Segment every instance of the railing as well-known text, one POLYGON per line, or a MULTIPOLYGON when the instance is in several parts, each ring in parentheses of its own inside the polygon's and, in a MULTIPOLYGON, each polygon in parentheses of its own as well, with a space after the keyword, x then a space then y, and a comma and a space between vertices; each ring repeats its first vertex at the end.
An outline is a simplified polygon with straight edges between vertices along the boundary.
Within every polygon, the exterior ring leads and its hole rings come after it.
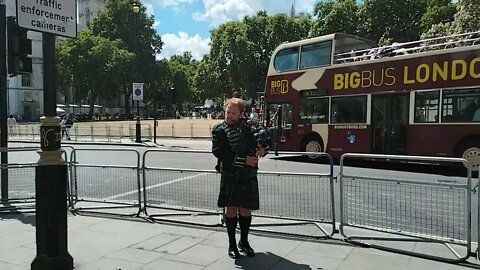
POLYGON ((449 158, 406 156, 362 154, 345 154, 341 157, 340 166, 340 195, 341 199, 340 230, 347 240, 354 243, 367 244, 379 248, 405 254, 449 262, 462 262, 471 256, 472 238, 472 196, 471 169, 468 169, 467 178, 446 179, 430 179, 419 175, 414 178, 403 176, 395 172, 386 172, 380 177, 365 176, 361 173, 347 172, 343 162, 349 159, 390 160, 406 162, 417 162, 445 164, 458 163, 468 167, 468 161, 457 158, 449 158), (425 252, 417 251, 414 247, 420 243, 425 244, 425 250, 429 250, 429 245, 440 244, 445 246, 446 251, 451 251, 453 256, 436 256, 425 252), (382 245, 375 241, 415 243, 404 248, 390 247, 384 243, 382 245), (356 228, 351 236, 347 231, 347 227, 356 228), (460 255, 456 248, 463 247, 464 255, 460 255))
POLYGON ((473 32, 448 36, 426 39, 416 41, 401 43, 395 43, 391 45, 373 48, 341 53, 334 55, 333 64, 339 64, 360 61, 365 61, 385 57, 414 54, 423 52, 440 50, 450 48, 471 46, 480 44, 480 31, 476 32, 473 32))
MULTIPOLYGON (((456 177, 403 172, 359 169, 346 166, 344 160, 362 158, 395 160, 401 162, 419 162, 432 164, 459 163, 470 167, 466 160, 455 158, 421 157, 386 155, 356 154, 344 154, 340 161, 339 183, 333 175, 333 162, 330 155, 322 153, 288 153, 280 153, 280 155, 320 155, 328 160, 327 164, 310 164, 309 173, 272 170, 258 172, 258 182, 260 193, 260 209, 254 213, 252 231, 314 239, 327 238, 340 232, 343 239, 354 244, 365 245, 389 251, 446 262, 459 263, 480 253, 471 239, 480 240, 480 210, 478 206, 480 195, 473 196, 478 190, 478 183, 473 183, 470 168, 467 177, 456 177), (438 250, 439 245, 452 256, 430 254, 429 250, 438 250), (336 229, 336 212, 340 217, 340 231, 336 229), (335 196, 337 189, 340 193, 340 197, 335 196)), ((141 157, 139 151, 132 149, 67 149, 63 153, 69 169, 68 205, 71 211, 148 218, 153 221, 162 221, 209 226, 223 226, 224 209, 215 206, 221 174, 213 170, 216 161, 210 151, 194 151, 146 150, 141 157), (211 169, 205 169, 205 164, 211 164, 211 169)), ((9 197, 1 201, 0 214, 12 213, 21 210, 34 210, 35 186, 36 148, 0 149, 9 152, 11 164, 2 164, 0 169, 9 169, 8 191, 9 197)), ((264 159, 260 167, 281 168, 286 160, 264 159)))
MULTIPOLYGON (((110 125, 99 122, 87 125, 83 124, 75 124, 72 128, 68 130, 69 136, 62 133, 62 140, 85 141, 120 142, 124 139, 130 139, 134 141, 136 137, 136 128, 135 124, 130 124, 110 125)), ((203 123, 200 119, 197 123, 163 123, 159 120, 156 128, 157 134, 157 138, 188 138, 192 139, 196 138, 207 139, 211 139, 211 131, 214 125, 210 123, 203 123)), ((40 127, 37 125, 17 125, 9 136, 9 140, 34 141, 39 139, 40 127)), ((151 124, 141 123, 141 134, 142 140, 153 140, 153 128, 151 124)))

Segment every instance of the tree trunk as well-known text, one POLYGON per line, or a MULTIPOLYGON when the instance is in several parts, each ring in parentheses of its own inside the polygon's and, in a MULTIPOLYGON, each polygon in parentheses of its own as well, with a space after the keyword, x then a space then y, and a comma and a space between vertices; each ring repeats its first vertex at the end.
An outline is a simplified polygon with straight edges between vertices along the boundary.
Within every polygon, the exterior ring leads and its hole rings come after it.
POLYGON ((130 105, 131 99, 129 94, 125 94, 124 96, 125 108, 125 113, 126 115, 130 115, 130 105))
POLYGON ((90 120, 93 119, 94 105, 94 98, 92 97, 90 97, 89 102, 90 107, 89 108, 89 118, 90 120))

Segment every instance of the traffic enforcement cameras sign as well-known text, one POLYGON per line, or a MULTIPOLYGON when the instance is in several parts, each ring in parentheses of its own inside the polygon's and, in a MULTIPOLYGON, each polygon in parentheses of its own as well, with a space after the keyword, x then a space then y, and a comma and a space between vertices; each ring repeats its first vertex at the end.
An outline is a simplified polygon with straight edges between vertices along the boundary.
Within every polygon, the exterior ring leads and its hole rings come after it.
POLYGON ((41 32, 47 32, 52 34, 74 38, 77 34, 76 0, 17 0, 16 3, 17 20, 19 26, 31 30, 41 32))
POLYGON ((142 100, 143 102, 143 88, 144 84, 142 83, 133 83, 133 100, 142 100))

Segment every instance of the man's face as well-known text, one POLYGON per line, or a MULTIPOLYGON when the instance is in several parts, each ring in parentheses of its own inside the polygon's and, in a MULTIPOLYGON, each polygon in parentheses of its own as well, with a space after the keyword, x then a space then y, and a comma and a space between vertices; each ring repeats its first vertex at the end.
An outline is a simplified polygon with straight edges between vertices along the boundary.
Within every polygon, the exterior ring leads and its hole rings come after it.
POLYGON ((241 113, 241 112, 238 106, 236 106, 228 105, 225 110, 225 118, 228 125, 230 125, 238 123, 240 119, 241 113))

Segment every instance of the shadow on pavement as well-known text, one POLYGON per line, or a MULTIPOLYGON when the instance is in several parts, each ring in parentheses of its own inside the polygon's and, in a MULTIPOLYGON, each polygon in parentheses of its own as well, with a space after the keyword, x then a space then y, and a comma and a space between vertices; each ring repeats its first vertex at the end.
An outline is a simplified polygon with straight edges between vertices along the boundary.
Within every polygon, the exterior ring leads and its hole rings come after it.
POLYGON ((25 224, 29 224, 35 227, 36 225, 36 221, 35 214, 33 213, 25 213, 21 211, 22 209, 10 204, 11 203, 0 202, 0 220, 15 219, 25 224))
POLYGON ((235 265, 238 266, 238 269, 253 270, 267 269, 284 270, 309 270, 313 269, 310 266, 302 264, 298 264, 294 262, 290 261, 275 254, 269 252, 265 253, 256 253, 255 257, 250 258, 243 256, 235 261, 235 265))

